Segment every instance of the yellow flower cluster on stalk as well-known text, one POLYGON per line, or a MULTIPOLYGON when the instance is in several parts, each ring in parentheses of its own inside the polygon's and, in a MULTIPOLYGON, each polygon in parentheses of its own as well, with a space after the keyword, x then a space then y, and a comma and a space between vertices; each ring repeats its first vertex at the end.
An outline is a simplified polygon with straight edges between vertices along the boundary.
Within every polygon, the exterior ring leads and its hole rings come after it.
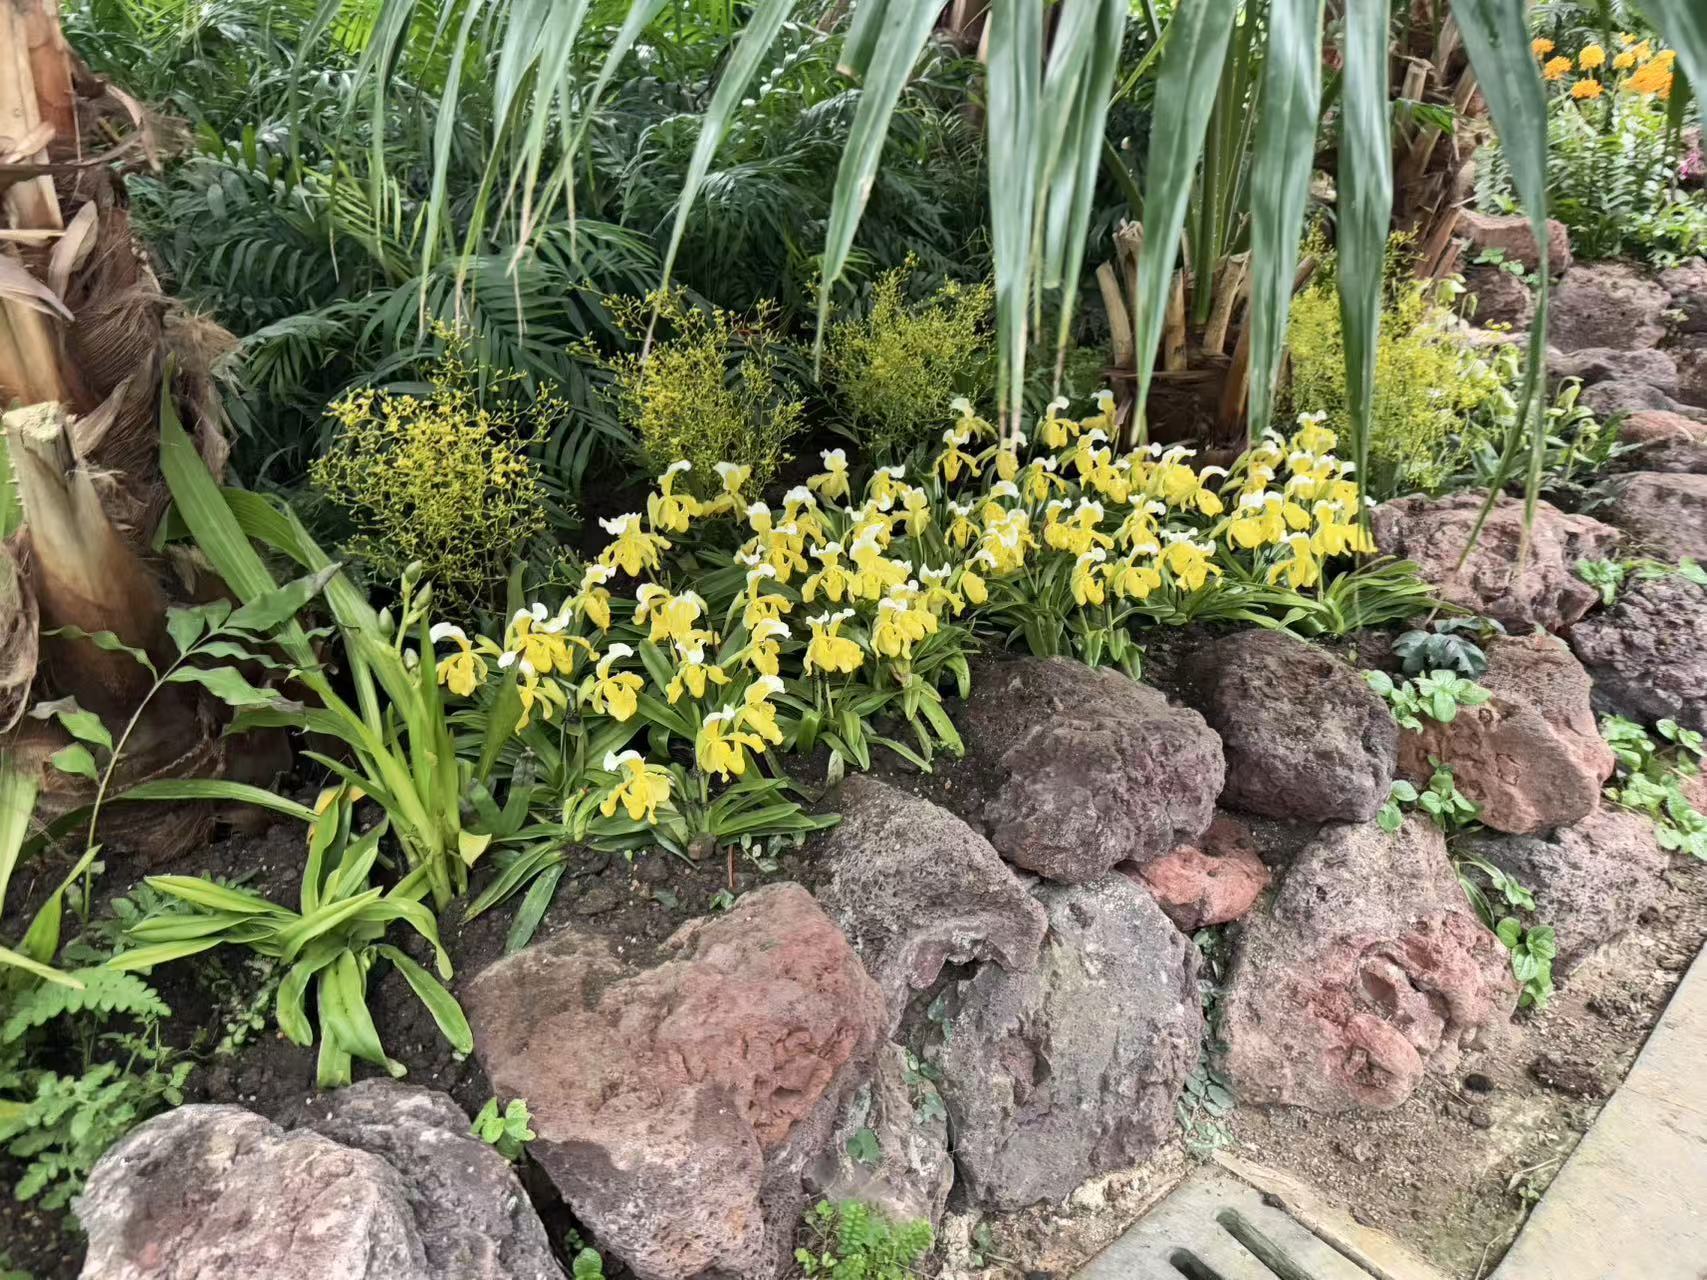
POLYGON ((1598 99, 1612 86, 1626 93, 1668 99, 1672 88, 1676 55, 1672 49, 1655 50, 1651 41, 1629 33, 1618 35, 1618 50, 1610 55, 1603 45, 1592 42, 1583 46, 1574 57, 1559 53, 1553 40, 1540 37, 1532 42, 1533 55, 1542 62, 1541 73, 1544 81, 1562 82, 1576 70, 1583 74, 1569 84, 1569 96, 1578 102, 1598 99), (1618 77, 1615 82, 1606 78, 1609 71, 1618 77))
POLYGON ((858 486, 842 449, 823 452, 822 469, 771 505, 752 492, 750 468, 723 464, 705 498, 681 492, 685 460, 665 468, 643 510, 602 521, 609 539, 555 610, 539 602, 514 613, 501 638, 473 637, 445 622, 431 629, 439 682, 458 698, 476 697, 501 670, 520 693, 518 732, 562 721, 571 712, 624 725, 636 717, 684 740, 679 756, 654 760, 633 749, 603 756, 610 782, 599 812, 651 824, 672 805, 673 770, 690 756, 703 778, 731 782, 771 748, 793 742, 802 716, 830 719, 859 692, 908 687, 915 663, 984 608, 1054 590, 1115 626, 1114 610, 1160 593, 1183 595, 1216 589, 1226 573, 1299 591, 1321 587, 1327 560, 1376 551, 1360 519, 1363 496, 1322 415, 1304 415, 1290 436, 1271 431, 1229 469, 1200 465, 1186 445, 1117 447, 1113 397, 1102 391, 1091 415, 1075 420, 1058 399, 1034 427, 1035 448, 1022 436, 1004 439, 963 400, 928 471, 879 466, 858 486))

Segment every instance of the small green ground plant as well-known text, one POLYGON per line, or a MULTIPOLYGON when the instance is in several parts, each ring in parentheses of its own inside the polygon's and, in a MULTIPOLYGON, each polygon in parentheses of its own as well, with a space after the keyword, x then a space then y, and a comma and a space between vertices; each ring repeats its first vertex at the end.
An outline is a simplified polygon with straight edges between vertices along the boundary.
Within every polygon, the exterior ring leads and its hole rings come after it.
MULTIPOLYGON (((1421 677, 1436 671, 1454 672, 1468 681, 1477 681, 1487 671, 1487 656, 1478 639, 1486 640, 1488 634, 1502 634, 1505 628, 1490 619, 1468 618, 1437 619, 1429 628, 1403 632, 1393 643, 1393 654, 1400 659, 1404 673, 1411 677, 1421 677)), ((1391 705, 1392 697, 1383 693, 1391 705)))
POLYGON ((1615 774, 1605 794, 1612 803, 1646 814, 1654 823, 1658 842, 1663 849, 1707 860, 1707 818, 1693 806, 1684 788, 1700 775, 1704 749, 1703 736, 1668 718, 1656 722, 1654 729, 1658 742, 1638 723, 1620 716, 1604 716, 1601 722, 1601 733, 1616 757, 1615 774))
POLYGON ((1407 779, 1396 779, 1391 783, 1388 798, 1377 814, 1377 824, 1388 833, 1397 832, 1403 823, 1405 813, 1412 808, 1419 809, 1427 815, 1437 828, 1449 836, 1471 825, 1479 813, 1479 807, 1458 789, 1452 768, 1431 757, 1432 772, 1428 784, 1420 789, 1407 779))
POLYGON ((1461 708, 1483 705, 1492 694, 1484 687, 1448 668, 1438 668, 1419 675, 1414 679, 1396 682, 1386 672, 1375 670, 1365 671, 1365 679, 1371 689, 1386 701, 1394 718, 1401 727, 1417 732, 1422 730, 1424 717, 1443 723, 1450 723, 1455 720, 1461 708))
POLYGON ((531 1116, 525 1099, 513 1098, 501 1108, 497 1097, 492 1097, 487 1101, 473 1119, 470 1132, 490 1145, 508 1160, 513 1162, 521 1156, 527 1143, 538 1136, 530 1126, 531 1116))
POLYGON ((1553 992, 1552 963, 1558 951, 1554 928, 1533 920, 1536 904, 1532 893, 1516 879, 1491 862, 1472 856, 1456 856, 1452 862, 1460 883, 1477 914, 1509 952, 1513 975, 1520 985, 1519 1008, 1545 1008, 1553 992))
POLYGON ((1575 565, 1577 576, 1600 592, 1602 605, 1611 607, 1631 580, 1652 580, 1673 576, 1707 589, 1707 570, 1691 559, 1683 558, 1675 565, 1648 558, 1620 559, 1578 560, 1575 565))
POLYGON ((893 1223, 857 1201, 820 1202, 804 1213, 804 1241, 794 1254, 797 1263, 807 1277, 833 1276, 837 1280, 901 1280, 917 1274, 917 1263, 934 1243, 934 1234, 928 1222, 893 1223))

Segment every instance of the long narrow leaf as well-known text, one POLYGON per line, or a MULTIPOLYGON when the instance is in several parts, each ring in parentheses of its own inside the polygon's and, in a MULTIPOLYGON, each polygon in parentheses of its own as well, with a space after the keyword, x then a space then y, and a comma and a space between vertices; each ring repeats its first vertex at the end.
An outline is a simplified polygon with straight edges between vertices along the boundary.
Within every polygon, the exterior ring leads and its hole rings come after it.
POLYGON ((1321 87, 1323 0, 1272 0, 1268 23, 1268 46, 1254 152, 1251 201, 1250 368, 1249 433, 1252 440, 1271 425, 1276 381, 1285 345, 1293 285, 1312 170, 1321 87))
POLYGON ((1005 435, 1017 430, 1022 399, 1039 157, 1039 104, 1041 89, 1042 6, 1025 0, 996 0, 988 20, 987 58, 990 85, 987 129, 991 233, 998 349, 998 384, 1005 435))
POLYGON ((114 796, 114 800, 134 801, 145 800, 206 800, 229 801, 256 805, 307 822, 314 821, 313 810, 261 787, 224 780, 208 779, 157 779, 139 783, 114 796))
POLYGON ((1170 22, 1158 72, 1144 198, 1144 238, 1133 318, 1136 346, 1137 400, 1135 421, 1141 422, 1153 375, 1176 256, 1199 155, 1238 8, 1238 0, 1195 0, 1176 11, 1170 22))
POLYGON ((1389 0, 1348 0, 1344 29, 1344 93, 1341 112, 1339 161, 1338 272, 1341 322, 1344 339, 1349 430, 1359 481, 1366 480, 1385 266, 1393 200, 1387 45, 1389 0))
POLYGON ((28 835, 29 825, 38 791, 38 782, 34 776, 15 766, 15 762, 5 753, 0 752, 0 908, 4 905, 9 882, 28 835))
POLYGON ((1696 106, 1704 128, 1707 128, 1707 7, 1698 0, 1644 0, 1641 7, 1670 45, 1677 50, 1679 61, 1690 84, 1695 88, 1696 106))

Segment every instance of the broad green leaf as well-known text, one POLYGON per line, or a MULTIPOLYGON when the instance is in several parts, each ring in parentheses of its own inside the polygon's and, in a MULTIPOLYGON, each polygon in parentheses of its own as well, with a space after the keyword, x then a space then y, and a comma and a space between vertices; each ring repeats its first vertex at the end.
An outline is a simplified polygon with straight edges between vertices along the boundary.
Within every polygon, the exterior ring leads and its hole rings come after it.
POLYGON ((1144 238, 1133 318, 1136 345, 1137 413, 1141 422, 1153 376, 1180 238, 1199 156, 1238 8, 1238 0, 1196 0, 1176 10, 1169 24, 1165 46, 1159 59, 1144 198, 1144 238))
POLYGON ((320 594, 342 568, 334 562, 251 600, 230 614, 224 623, 224 629, 244 631, 264 636, 291 619, 311 600, 320 594))
POLYGON ((322 972, 320 985, 320 1015, 323 1035, 329 1032, 343 1051, 383 1068, 395 1077, 404 1075, 404 1068, 385 1054, 366 1004, 365 976, 355 955, 346 950, 339 953, 327 970, 322 972))
POLYGON ((228 887, 200 877, 176 875, 146 876, 146 883, 157 892, 164 893, 209 911, 230 913, 237 916, 258 915, 283 917, 289 913, 261 895, 246 890, 228 887))
POLYGON ((232 801, 256 805, 308 822, 313 821, 314 813, 307 807, 260 787, 219 779, 157 779, 137 784, 113 797, 114 801, 159 800, 209 800, 232 801))
POLYGON ((104 651, 125 653, 151 672, 155 671, 154 665, 144 650, 127 644, 114 633, 110 631, 89 632, 73 624, 67 624, 56 628, 44 631, 43 635, 58 636, 74 639, 85 639, 104 651))
POLYGON ((275 1003, 275 1015, 281 1031, 291 1042, 305 1047, 313 1043, 313 1028, 305 1011, 305 996, 308 983, 340 954, 342 946, 336 943, 324 943, 309 947, 304 955, 288 970, 279 987, 275 1003))
POLYGON ((110 751, 114 745, 111 733, 97 715, 81 708, 74 697, 67 696, 56 700, 39 702, 30 708, 29 714, 35 719, 46 719, 51 715, 69 733, 78 740, 110 751))
POLYGON ((135 947, 114 956, 107 961, 107 967, 126 972, 146 971, 160 964, 167 963, 207 951, 228 941, 223 935, 216 934, 212 936, 135 947))
POLYGON ((1348 425, 1358 480, 1366 478, 1375 388, 1375 374, 1393 193, 1387 46, 1390 5, 1388 0, 1347 0, 1343 36, 1343 90, 1340 109, 1337 231, 1339 302, 1345 350, 1348 425))
POLYGON ((235 667, 205 668, 184 666, 171 671, 166 678, 167 683, 194 683, 202 685, 227 705, 238 708, 267 705, 282 701, 278 690, 259 688, 253 685, 235 667))
POLYGON ((346 921, 358 915, 364 907, 379 899, 383 891, 376 887, 346 898, 330 900, 313 913, 280 930, 277 936, 282 956, 287 962, 295 960, 303 947, 315 940, 328 934, 346 921))
POLYGON ((49 758, 52 765, 60 771, 67 774, 80 776, 99 781, 99 772, 88 748, 79 743, 73 743, 55 751, 49 758))
POLYGON ((1250 209, 1251 270, 1249 316, 1251 328, 1248 434, 1253 440, 1272 425, 1275 386, 1285 345, 1298 253, 1313 166, 1321 88, 1323 0, 1272 0, 1268 18, 1268 38, 1252 165, 1250 209))
POLYGON ((458 1053, 467 1054, 472 1052, 474 1047, 472 1032, 460 1005, 444 986, 416 962, 398 948, 384 943, 375 945, 374 950, 390 959, 429 1012, 445 1038, 458 1053))

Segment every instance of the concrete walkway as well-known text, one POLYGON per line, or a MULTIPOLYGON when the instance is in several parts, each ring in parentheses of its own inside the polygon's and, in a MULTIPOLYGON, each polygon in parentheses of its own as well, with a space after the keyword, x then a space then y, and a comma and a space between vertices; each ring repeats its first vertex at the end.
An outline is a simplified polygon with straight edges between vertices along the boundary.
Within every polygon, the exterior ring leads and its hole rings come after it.
POLYGON ((1616 1091, 1541 1200, 1490 1280, 1707 1280, 1707 962, 1698 956, 1674 995, 1623 1085, 1616 1091))

